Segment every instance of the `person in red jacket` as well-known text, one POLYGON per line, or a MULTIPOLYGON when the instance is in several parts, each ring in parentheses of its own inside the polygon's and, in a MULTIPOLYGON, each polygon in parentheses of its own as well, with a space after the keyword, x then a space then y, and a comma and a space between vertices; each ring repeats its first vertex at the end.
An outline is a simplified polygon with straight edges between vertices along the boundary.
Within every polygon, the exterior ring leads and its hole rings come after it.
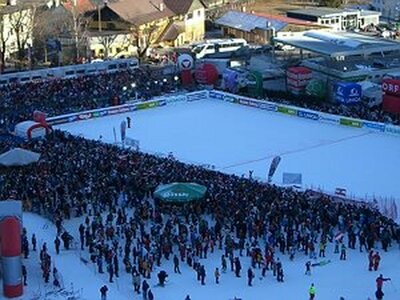
POLYGON ((385 281, 389 281, 392 279, 388 278, 384 278, 382 274, 380 274, 380 276, 376 279, 377 289, 378 290, 382 290, 383 284, 385 281))

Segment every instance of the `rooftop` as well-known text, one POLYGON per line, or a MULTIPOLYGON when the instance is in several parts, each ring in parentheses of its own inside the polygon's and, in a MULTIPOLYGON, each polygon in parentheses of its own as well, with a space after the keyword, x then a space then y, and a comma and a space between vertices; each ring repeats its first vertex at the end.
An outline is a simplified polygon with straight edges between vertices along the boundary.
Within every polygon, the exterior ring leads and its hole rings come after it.
POLYGON ((309 15, 307 16, 321 17, 334 15, 345 14, 349 14, 360 13, 361 16, 372 15, 380 15, 380 12, 367 10, 362 10, 346 8, 344 9, 337 8, 321 7, 314 7, 310 8, 307 8, 295 10, 288 11, 287 14, 289 15, 294 14, 309 15))
POLYGON ((229 27, 243 31, 250 32, 256 29, 262 29, 264 30, 274 28, 274 30, 279 31, 288 25, 288 23, 279 20, 257 15, 235 11, 229 11, 222 16, 222 17, 218 19, 215 23, 221 26, 229 27))
POLYGON ((290 36, 278 38, 275 38, 275 41, 312 52, 332 57, 343 56, 360 55, 365 54, 380 53, 384 51, 400 51, 400 43, 395 41, 381 38, 354 33, 347 32, 339 33, 335 33, 324 31, 311 30, 305 32, 295 33, 290 36))

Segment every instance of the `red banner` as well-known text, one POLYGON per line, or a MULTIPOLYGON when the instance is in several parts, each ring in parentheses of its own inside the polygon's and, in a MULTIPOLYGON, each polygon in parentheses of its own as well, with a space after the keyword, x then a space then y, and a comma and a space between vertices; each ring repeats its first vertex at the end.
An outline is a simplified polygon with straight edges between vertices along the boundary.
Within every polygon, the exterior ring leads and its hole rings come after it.
POLYGON ((385 94, 383 97, 383 110, 388 112, 395 113, 400 113, 400 97, 397 97, 385 94))
POLYGON ((385 94, 395 95, 396 96, 400 96, 400 80, 394 79, 384 79, 382 83, 382 89, 385 94))

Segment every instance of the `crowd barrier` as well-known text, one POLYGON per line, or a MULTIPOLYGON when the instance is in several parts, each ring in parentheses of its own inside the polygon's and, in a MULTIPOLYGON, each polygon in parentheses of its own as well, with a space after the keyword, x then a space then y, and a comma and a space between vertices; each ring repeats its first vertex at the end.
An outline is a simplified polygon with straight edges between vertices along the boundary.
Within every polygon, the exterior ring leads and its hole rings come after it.
POLYGON ((225 92, 213 90, 209 92, 209 98, 230 102, 274 112, 276 112, 288 115, 320 122, 325 123, 338 125, 355 128, 361 128, 376 132, 391 134, 400 136, 400 126, 398 126, 382 123, 346 117, 310 110, 303 108, 271 102, 263 100, 258 100, 225 92))
POLYGON ((56 125, 97 118, 139 110, 148 109, 163 106, 177 102, 182 102, 186 101, 190 102, 204 99, 208 97, 208 91, 203 90, 184 94, 176 95, 168 95, 161 97, 148 101, 139 101, 134 103, 115 106, 99 109, 85 111, 46 118, 47 123, 50 125, 56 125))
POLYGON ((139 101, 134 103, 117 106, 74 113, 47 118, 47 122, 51 125, 55 125, 91 119, 118 114, 139 110, 153 108, 163 106, 177 102, 190 102, 210 98, 257 108, 269 111, 276 112, 288 115, 320 122, 355 128, 361 128, 376 132, 385 133, 400 136, 400 126, 340 116, 311 110, 294 106, 279 104, 263 100, 257 100, 252 98, 215 90, 202 90, 189 93, 177 95, 168 95, 144 102, 139 101))

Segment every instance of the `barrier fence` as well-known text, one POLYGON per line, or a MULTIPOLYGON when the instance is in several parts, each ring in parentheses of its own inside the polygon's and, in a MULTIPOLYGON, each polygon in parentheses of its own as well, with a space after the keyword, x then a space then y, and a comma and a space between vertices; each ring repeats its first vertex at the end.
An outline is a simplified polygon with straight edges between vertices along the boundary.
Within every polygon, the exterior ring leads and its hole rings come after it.
POLYGON ((320 122, 325 123, 338 125, 355 128, 361 128, 376 132, 385 133, 400 136, 400 126, 397 126, 383 123, 364 120, 346 117, 320 112, 283 104, 278 104, 264 100, 258 100, 225 92, 213 90, 209 92, 209 98, 243 105, 257 108, 269 111, 276 112, 288 115, 320 122))

